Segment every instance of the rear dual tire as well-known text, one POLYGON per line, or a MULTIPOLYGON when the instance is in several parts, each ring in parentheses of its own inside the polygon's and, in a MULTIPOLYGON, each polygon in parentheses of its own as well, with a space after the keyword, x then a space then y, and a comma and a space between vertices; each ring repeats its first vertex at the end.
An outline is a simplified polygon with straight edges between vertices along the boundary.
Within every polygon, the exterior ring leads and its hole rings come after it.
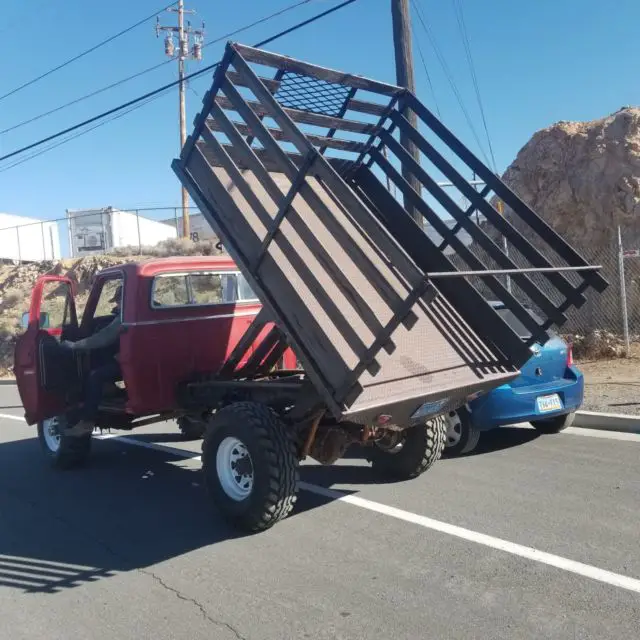
POLYGON ((440 458, 445 445, 445 424, 443 415, 428 419, 424 424, 411 427, 399 433, 396 441, 391 441, 388 446, 377 444, 369 453, 369 457, 373 470, 381 476, 390 479, 401 480, 414 479, 426 471, 440 458))

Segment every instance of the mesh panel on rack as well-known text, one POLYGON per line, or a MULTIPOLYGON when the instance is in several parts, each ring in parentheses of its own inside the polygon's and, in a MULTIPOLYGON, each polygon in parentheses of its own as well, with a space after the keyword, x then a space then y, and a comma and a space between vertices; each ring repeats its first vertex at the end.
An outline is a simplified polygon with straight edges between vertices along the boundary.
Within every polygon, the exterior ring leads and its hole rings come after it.
POLYGON ((350 92, 351 88, 291 72, 285 72, 275 96, 279 103, 285 107, 332 116, 339 116, 350 92))

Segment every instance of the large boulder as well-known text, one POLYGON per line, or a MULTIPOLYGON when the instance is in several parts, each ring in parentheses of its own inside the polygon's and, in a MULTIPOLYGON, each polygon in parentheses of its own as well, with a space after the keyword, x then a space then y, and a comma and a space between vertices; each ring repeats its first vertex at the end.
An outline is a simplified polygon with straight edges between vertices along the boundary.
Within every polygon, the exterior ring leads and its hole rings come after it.
POLYGON ((589 122, 572 122, 562 121, 537 132, 518 154, 503 176, 504 181, 526 202, 570 242, 582 247, 608 247, 614 241, 617 225, 623 226, 627 240, 637 240, 640 234, 640 108, 625 107, 607 117, 589 122))

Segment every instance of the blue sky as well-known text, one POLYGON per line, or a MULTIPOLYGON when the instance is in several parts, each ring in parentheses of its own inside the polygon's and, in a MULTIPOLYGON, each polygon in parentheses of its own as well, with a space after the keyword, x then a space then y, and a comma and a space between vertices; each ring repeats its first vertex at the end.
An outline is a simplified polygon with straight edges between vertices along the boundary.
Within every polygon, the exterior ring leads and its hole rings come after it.
MULTIPOLYGON (((518 3, 511 0, 463 0, 470 41, 498 170, 503 171, 534 131, 558 121, 594 119, 615 111, 623 105, 640 103, 640 53, 637 45, 640 5, 636 0, 542 0, 518 3)), ((169 166, 178 151, 177 92, 173 92, 126 116, 10 170, 0 172, 0 211, 50 219, 64 217, 64 210, 112 205, 121 208, 178 205, 180 187, 169 166)), ((163 0, 92 2, 73 0, 4 0, 0 28, 5 54, 0 95, 162 7, 163 0)), ((360 0, 339 13, 270 45, 270 49, 317 63, 393 82, 394 71, 389 0, 360 0)), ((161 38, 156 40, 152 21, 68 67, 0 102, 0 130, 165 60, 161 38)), ((176 78, 175 62, 156 71, 37 122, 0 136, 1 155, 108 109, 176 78)), ((414 0, 420 3, 486 150, 487 146, 451 0, 414 0)), ((208 41, 294 2, 290 0, 189 0, 186 5, 199 11, 193 22, 205 21, 208 41)), ((421 25, 415 19, 415 35, 430 69, 436 99, 445 123, 478 153, 477 145, 421 25)), ((317 0, 244 34, 236 39, 249 45, 334 4, 336 0, 317 0)), ((187 95, 189 126, 199 107, 210 78, 196 80, 187 95)), ((434 103, 416 47, 417 94, 433 109, 434 103)), ((204 65, 218 61, 224 46, 224 42, 206 48, 204 65)), ((175 17, 167 13, 161 17, 166 24, 175 17)))

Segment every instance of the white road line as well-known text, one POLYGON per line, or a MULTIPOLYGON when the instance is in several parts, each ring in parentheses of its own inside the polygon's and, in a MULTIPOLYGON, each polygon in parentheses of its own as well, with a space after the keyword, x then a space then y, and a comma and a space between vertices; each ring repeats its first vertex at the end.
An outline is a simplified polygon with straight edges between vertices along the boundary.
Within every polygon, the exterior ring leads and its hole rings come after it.
POLYGON ((301 481, 300 488, 311 492, 401 520, 501 551, 592 579, 607 584, 635 592, 640 594, 640 580, 612 572, 546 552, 457 526, 366 499, 307 483, 301 481))
MULTIPOLYGON (((539 550, 434 519, 373 501, 301 481, 298 488, 309 492, 407 522, 507 553, 550 566, 613 586, 640 593, 640 580, 539 550)), ((115 435, 97 436, 102 439, 113 439, 137 446, 163 451, 192 460, 200 460, 200 456, 191 451, 115 435)))
MULTIPOLYGON (((339 501, 461 539, 559 569, 613 586, 640 593, 640 580, 593 566, 485 534, 370 500, 306 482, 299 482, 300 489, 334 500, 339 501)), ((191 451, 165 445, 153 443, 115 434, 103 434, 95 437, 104 440, 111 439, 134 446, 160 451, 191 460, 200 460, 200 456, 191 451)), ((5 418, 24 421, 22 418, 0 413, 0 418, 5 418)))
POLYGON ((196 460, 200 460, 200 455, 190 451, 157 443, 143 441, 136 438, 124 436, 117 434, 101 434, 99 435, 94 435, 94 438, 102 440, 115 439, 120 442, 144 448, 162 451, 167 453, 186 458, 196 460))
POLYGON ((0 414, 0 419, 8 419, 25 423, 25 421, 24 417, 8 414, 0 414))

